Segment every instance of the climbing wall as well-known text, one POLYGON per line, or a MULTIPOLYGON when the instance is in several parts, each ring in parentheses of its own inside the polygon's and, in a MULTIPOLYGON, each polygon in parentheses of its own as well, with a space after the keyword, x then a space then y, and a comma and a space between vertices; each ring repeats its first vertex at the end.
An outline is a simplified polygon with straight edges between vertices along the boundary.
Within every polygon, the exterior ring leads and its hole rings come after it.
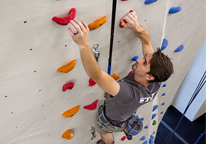
MULTIPOLYGON (((0 74, 0 108, 1 112, 0 127, 0 140, 2 144, 18 144, 39 143, 62 144, 66 143, 77 144, 93 144, 100 138, 98 133, 95 139, 91 140, 92 135, 90 130, 94 123, 94 119, 97 109, 92 111, 83 109, 84 106, 92 103, 98 99, 97 107, 104 103, 103 92, 97 85, 89 86, 89 78, 86 74, 81 63, 78 46, 72 40, 67 30, 67 26, 62 26, 52 21, 52 17, 56 16, 61 17, 67 16, 71 8, 76 8, 76 19, 83 21, 89 24, 107 15, 107 22, 99 28, 89 33, 89 41, 91 48, 95 43, 99 44, 100 57, 98 63, 102 70, 107 71, 110 42, 110 35, 112 11, 112 1, 108 0, 100 1, 90 0, 88 3, 82 0, 58 1, 42 1, 38 0, 34 1, 9 1, 1 0, 0 7, 1 11, 0 38, 1 45, 0 60, 1 67, 0 74), (75 66, 69 73, 64 73, 56 72, 58 68, 70 62, 76 58, 75 66), (69 118, 62 116, 62 113, 79 105, 79 110, 73 117, 69 118), (74 137, 70 140, 60 138, 67 129, 74 131, 74 137), (62 91, 63 85, 73 81, 74 87, 70 90, 62 91)), ((134 137, 132 141, 125 140, 121 141, 124 133, 115 133, 115 142, 128 144, 149 142, 150 137, 154 139, 158 125, 161 120, 163 115, 170 103, 198 51, 205 37, 204 36, 205 31, 204 26, 205 19, 204 14, 203 0, 195 1, 190 0, 186 1, 157 1, 148 5, 141 1, 123 1, 117 0, 117 7, 115 23, 114 42, 111 74, 118 73, 122 78, 128 74, 131 70, 131 66, 134 62, 130 59, 137 55, 142 58, 141 42, 131 30, 119 28, 119 22, 122 16, 131 10, 136 11, 138 15, 140 24, 150 31, 152 42, 154 48, 161 47, 163 39, 167 39, 169 44, 163 52, 171 57, 174 64, 174 73, 170 79, 164 83, 167 87, 162 87, 154 101, 140 108, 137 114, 143 120, 144 128, 141 133, 134 137), (181 6, 183 10, 174 14, 168 14, 169 9, 174 6, 181 6), (178 53, 173 51, 181 45, 184 45, 184 49, 178 53), (153 114, 154 119, 151 120, 153 114)))

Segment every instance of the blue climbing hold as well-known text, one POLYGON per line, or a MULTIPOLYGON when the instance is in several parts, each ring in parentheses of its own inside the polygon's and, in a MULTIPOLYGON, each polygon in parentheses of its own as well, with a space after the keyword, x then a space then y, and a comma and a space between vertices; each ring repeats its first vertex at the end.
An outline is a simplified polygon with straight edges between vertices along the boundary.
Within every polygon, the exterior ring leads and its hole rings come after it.
POLYGON ((153 108, 153 113, 158 107, 158 105, 155 105, 153 108))
POLYGON ((163 51, 168 45, 168 40, 167 39, 163 39, 162 46, 161 47, 161 51, 163 51))
POLYGON ((136 61, 139 57, 137 54, 136 56, 132 58, 132 61, 136 61))
POLYGON ((144 121, 144 118, 142 116, 141 121, 144 121))
POLYGON ((148 125, 147 125, 143 128, 148 129, 148 125))
POLYGON ((152 135, 150 135, 150 139, 153 140, 154 138, 154 136, 152 135))
POLYGON ((179 52, 183 50, 184 49, 184 45, 180 45, 174 52, 179 52))
POLYGON ((164 101, 162 104, 163 105, 165 105, 164 101))
POLYGON ((165 96, 167 94, 163 93, 162 96, 165 96))
POLYGON ((161 87, 166 87, 168 85, 165 84, 161 87))
POLYGON ((142 140, 142 141, 146 139, 146 137, 144 136, 139 139, 142 140))
POLYGON ((174 69, 172 74, 174 74, 175 70, 174 72, 174 69))
POLYGON ((147 141, 146 141, 141 144, 147 144, 147 141))
POLYGON ((169 14, 173 14, 178 12, 182 10, 182 9, 179 5, 178 7, 174 7, 170 8, 169 13, 169 14))
POLYGON ((159 113, 162 114, 163 114, 163 112, 159 113))
POLYGON ((135 116, 138 118, 138 115, 135 116))
POLYGON ((143 3, 147 5, 155 2, 158 0, 145 0, 145 3, 143 3))
POLYGON ((156 116, 156 114, 152 114, 152 118, 153 120, 156 116))
POLYGON ((149 141, 149 144, 155 144, 155 143, 151 138, 149 141))

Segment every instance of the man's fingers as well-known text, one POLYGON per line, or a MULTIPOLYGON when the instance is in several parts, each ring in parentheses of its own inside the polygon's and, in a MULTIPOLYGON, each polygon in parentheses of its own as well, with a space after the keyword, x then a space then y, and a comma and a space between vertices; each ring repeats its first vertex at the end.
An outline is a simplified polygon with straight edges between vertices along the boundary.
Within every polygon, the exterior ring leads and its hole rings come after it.
POLYGON ((75 27, 74 27, 72 23, 69 23, 68 26, 73 33, 76 33, 77 31, 75 27))
POLYGON ((132 22, 128 16, 127 15, 124 19, 129 23, 131 23, 132 22))
POLYGON ((73 32, 69 29, 71 28, 68 28, 68 32, 69 32, 71 36, 74 36, 73 32))
POLYGON ((86 31, 86 29, 81 22, 75 19, 74 21, 78 24, 82 31, 86 31))
POLYGON ((83 22, 82 23, 87 31, 90 31, 87 24, 83 22))
POLYGON ((76 30, 76 31, 80 33, 81 31, 81 29, 77 23, 73 20, 70 21, 70 22, 76 30))
POLYGON ((123 19, 121 19, 121 25, 125 27, 126 29, 127 27, 127 26, 123 19))
POLYGON ((133 15, 129 13, 128 16, 131 21, 136 21, 136 19, 133 15))
POLYGON ((137 18, 136 12, 132 12, 130 13, 133 17, 137 18))

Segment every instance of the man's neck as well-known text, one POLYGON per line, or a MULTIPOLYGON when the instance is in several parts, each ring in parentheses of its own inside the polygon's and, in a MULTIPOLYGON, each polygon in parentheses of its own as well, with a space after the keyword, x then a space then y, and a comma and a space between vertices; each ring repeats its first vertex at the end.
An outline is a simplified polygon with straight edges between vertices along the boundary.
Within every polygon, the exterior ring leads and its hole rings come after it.
POLYGON ((138 76, 134 74, 134 80, 143 85, 147 87, 151 84, 147 82, 144 78, 140 77, 138 77, 138 76))

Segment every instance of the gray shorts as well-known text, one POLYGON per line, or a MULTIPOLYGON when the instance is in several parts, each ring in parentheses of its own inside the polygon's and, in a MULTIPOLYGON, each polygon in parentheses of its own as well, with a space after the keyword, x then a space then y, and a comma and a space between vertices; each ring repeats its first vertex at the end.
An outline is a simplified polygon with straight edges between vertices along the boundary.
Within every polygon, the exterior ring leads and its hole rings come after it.
POLYGON ((127 122, 125 122, 123 126, 119 128, 120 127, 116 127, 110 124, 106 125, 105 125, 99 120, 99 116, 101 113, 102 108, 101 105, 98 109, 98 112, 96 113, 95 120, 95 129, 98 133, 103 134, 111 133, 116 132, 121 132, 126 128, 127 124, 127 122))

